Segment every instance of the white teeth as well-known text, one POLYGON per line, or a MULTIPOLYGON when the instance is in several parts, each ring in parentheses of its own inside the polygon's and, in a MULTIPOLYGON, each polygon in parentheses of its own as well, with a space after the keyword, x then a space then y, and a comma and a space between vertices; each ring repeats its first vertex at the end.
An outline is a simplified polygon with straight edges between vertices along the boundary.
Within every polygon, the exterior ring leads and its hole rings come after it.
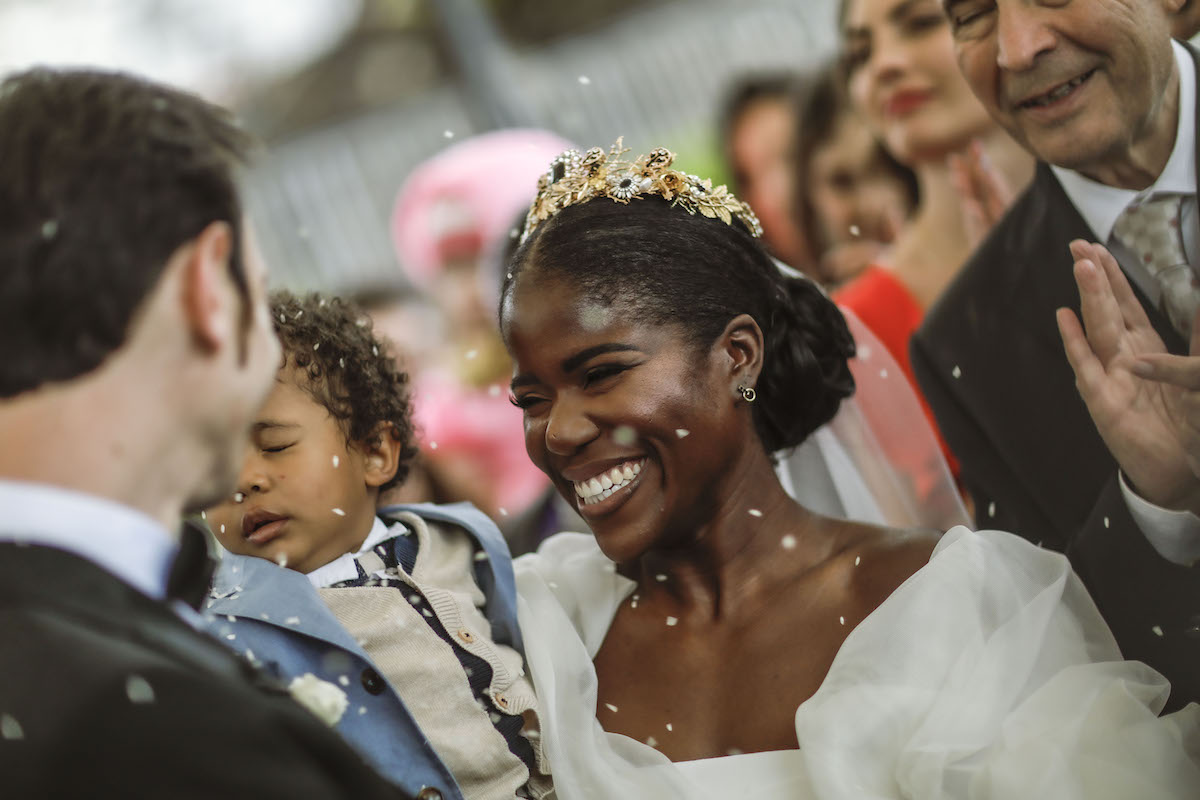
POLYGON ((574 483, 576 494, 586 504, 595 503, 607 498, 620 489, 628 485, 641 471, 641 462, 624 464, 613 468, 608 471, 588 480, 574 483))

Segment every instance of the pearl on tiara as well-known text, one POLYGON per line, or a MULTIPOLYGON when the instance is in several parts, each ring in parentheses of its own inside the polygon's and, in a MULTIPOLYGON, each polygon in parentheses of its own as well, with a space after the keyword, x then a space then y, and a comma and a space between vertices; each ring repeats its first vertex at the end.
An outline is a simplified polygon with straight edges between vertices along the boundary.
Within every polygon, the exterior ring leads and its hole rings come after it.
POLYGON ((607 153, 602 148, 594 147, 581 154, 577 149, 565 151, 553 160, 547 172, 539 178, 536 196, 527 215, 521 238, 522 243, 537 225, 568 207, 603 196, 622 204, 646 196, 660 196, 692 214, 698 213, 731 224, 736 216, 754 237, 762 237, 761 224, 751 208, 721 185, 714 188, 709 180, 671 169, 675 154, 664 148, 657 148, 631 162, 620 158, 627 151, 619 137, 607 153))

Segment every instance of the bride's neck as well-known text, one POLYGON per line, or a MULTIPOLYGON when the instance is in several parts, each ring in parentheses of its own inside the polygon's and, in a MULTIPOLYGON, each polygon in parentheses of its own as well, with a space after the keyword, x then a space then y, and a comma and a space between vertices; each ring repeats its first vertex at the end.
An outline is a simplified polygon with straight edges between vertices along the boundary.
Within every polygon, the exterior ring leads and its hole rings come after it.
POLYGON ((787 553, 791 562, 809 558, 814 564, 828 547, 805 534, 814 515, 787 495, 764 452, 760 462, 733 471, 718 492, 711 517, 688 534, 674 539, 678 544, 649 551, 625 573, 639 583, 642 592, 665 591, 699 615, 710 615, 715 619, 737 613, 740 607, 771 590, 780 553, 787 553))

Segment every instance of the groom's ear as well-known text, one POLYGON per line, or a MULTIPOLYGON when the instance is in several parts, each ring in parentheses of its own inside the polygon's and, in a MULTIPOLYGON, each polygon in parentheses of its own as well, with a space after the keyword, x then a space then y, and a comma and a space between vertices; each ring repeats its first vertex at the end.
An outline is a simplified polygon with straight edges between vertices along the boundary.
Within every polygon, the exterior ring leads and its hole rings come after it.
POLYGON ((764 350, 764 337, 761 329, 753 317, 747 314, 740 314, 729 321, 715 345, 718 350, 732 387, 741 386, 753 388, 757 382, 762 366, 764 350))

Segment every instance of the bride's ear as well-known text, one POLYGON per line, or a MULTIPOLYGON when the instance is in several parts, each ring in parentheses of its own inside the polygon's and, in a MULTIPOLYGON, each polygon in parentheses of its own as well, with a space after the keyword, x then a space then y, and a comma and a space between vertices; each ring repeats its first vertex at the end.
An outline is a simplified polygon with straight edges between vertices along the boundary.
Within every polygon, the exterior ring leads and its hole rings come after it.
POLYGON ((764 352, 764 337, 761 329, 753 317, 747 314, 740 314, 729 321, 717 342, 717 347, 727 370, 731 388, 743 387, 754 388, 761 370, 764 352))

